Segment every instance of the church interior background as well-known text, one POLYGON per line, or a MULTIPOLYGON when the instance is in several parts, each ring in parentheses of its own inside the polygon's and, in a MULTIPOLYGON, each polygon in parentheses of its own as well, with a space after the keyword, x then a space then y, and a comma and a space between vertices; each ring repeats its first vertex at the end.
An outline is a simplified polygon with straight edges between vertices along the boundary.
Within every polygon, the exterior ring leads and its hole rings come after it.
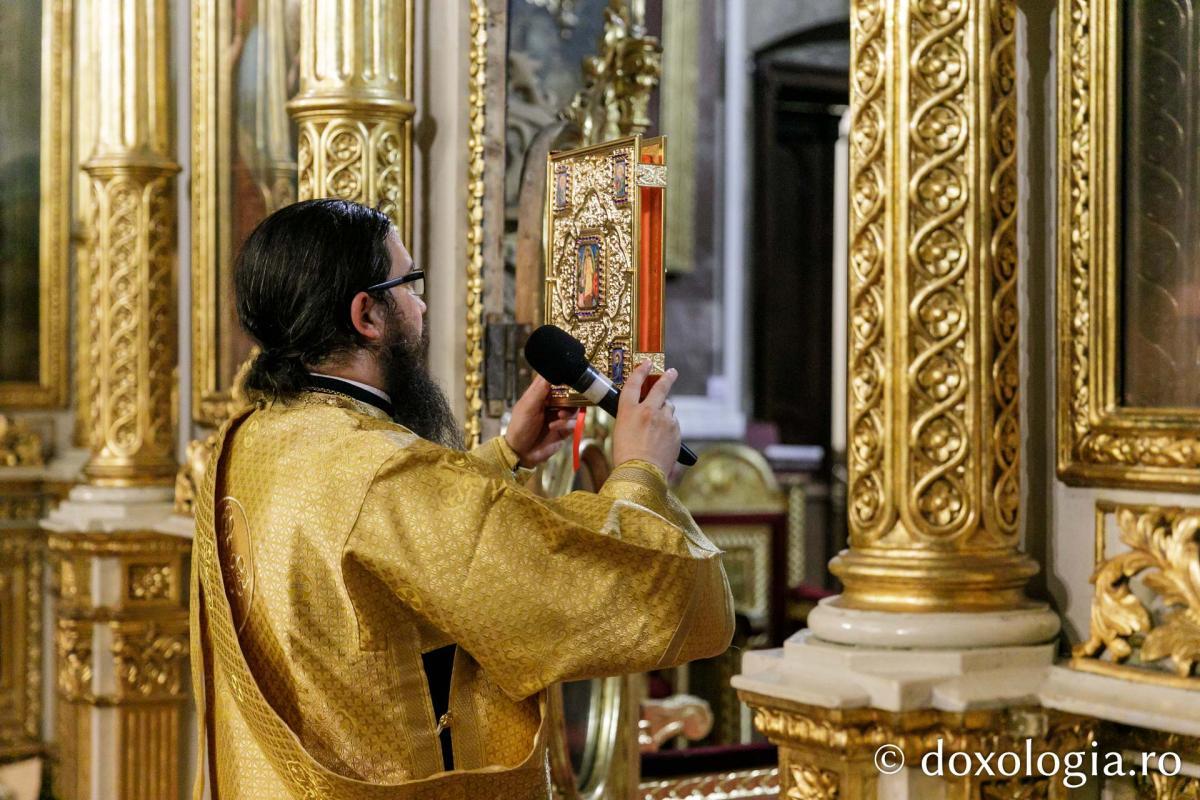
MULTIPOLYGON (((10 0, 0 5, 0 561, 0 798, 156 800, 189 796, 197 758, 188 666, 188 583, 193 491, 213 432, 238 404, 237 372, 252 351, 231 304, 230 267, 239 244, 262 216, 295 199, 342 196, 384 209, 428 274, 429 361, 473 441, 497 433, 529 375, 519 345, 540 319, 547 154, 634 133, 668 136, 666 346, 684 438, 702 453, 698 466, 672 476, 676 492, 724 553, 738 615, 734 645, 725 655, 674 670, 569 684, 556 691, 550 767, 559 798, 1200 798, 1200 409, 1200 20, 1190 0, 10 0)), ((533 479, 548 495, 598 487, 611 467, 604 415, 589 411, 577 472, 565 453, 533 479)))

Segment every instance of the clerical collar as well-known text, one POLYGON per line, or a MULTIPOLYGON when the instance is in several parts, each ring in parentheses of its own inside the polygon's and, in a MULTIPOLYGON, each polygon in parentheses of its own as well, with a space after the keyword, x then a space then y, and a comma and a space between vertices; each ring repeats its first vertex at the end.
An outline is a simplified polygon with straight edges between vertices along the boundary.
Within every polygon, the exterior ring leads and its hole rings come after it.
POLYGON ((379 409, 385 413, 390 418, 395 416, 395 409, 388 395, 375 387, 354 380, 317 373, 309 373, 309 385, 313 388, 342 394, 379 409))

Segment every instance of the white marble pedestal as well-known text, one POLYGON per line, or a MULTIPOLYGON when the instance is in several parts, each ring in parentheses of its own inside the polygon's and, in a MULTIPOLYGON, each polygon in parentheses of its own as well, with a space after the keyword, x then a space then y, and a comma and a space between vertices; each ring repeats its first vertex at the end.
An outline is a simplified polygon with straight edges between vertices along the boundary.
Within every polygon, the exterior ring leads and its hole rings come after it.
POLYGON ((1054 642, 1024 646, 929 650, 872 648, 834 644, 819 639, 808 629, 790 638, 781 649, 747 652, 743 658, 742 673, 732 679, 734 688, 798 703, 832 709, 873 708, 896 712, 925 709, 960 712, 976 708, 1037 702, 1038 692, 1055 657, 1054 642))
POLYGON ((98 487, 84 484, 73 488, 66 499, 43 520, 42 528, 58 533, 115 532, 144 531, 152 530, 166 521, 172 514, 174 493, 172 487, 98 487))
MULTIPOLYGON (((1015 611, 984 613, 902 614, 846 609, 831 597, 809 616, 812 628, 794 635, 780 649, 748 652, 732 685, 756 708, 756 725, 781 746, 780 765, 784 789, 805 796, 851 798, 855 800, 910 798, 936 800, 962 788, 922 773, 912 763, 932 742, 944 739, 953 747, 966 748, 984 732, 976 725, 997 728, 1006 709, 1036 707, 1057 652, 1058 617, 1043 605, 1015 611), (877 767, 872 756, 887 744, 906 754, 907 765, 894 771, 877 767)), ((1045 720, 1031 720, 1030 731, 1046 734, 1045 720)))
POLYGON ((79 485, 40 524, 51 533, 48 544, 59 590, 46 632, 46 648, 57 657, 45 660, 44 680, 56 689, 47 700, 47 718, 54 720, 53 737, 61 765, 55 774, 56 787, 63 795, 114 798, 183 796, 192 772, 194 725, 188 674, 188 569, 191 529, 173 514, 174 490, 169 486, 122 488, 79 485))

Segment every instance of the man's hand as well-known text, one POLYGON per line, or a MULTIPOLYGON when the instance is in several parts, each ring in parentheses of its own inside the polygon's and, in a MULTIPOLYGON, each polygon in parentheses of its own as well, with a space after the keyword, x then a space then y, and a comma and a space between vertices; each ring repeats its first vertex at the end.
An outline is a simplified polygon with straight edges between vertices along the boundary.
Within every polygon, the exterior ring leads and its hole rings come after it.
POLYGON ((668 474, 678 456, 681 441, 679 424, 675 417, 673 404, 667 399, 671 388, 677 377, 677 370, 670 369, 652 386, 644 400, 640 400, 643 386, 651 368, 650 361, 643 361, 631 374, 622 388, 619 403, 619 412, 613 432, 613 458, 616 465, 632 459, 641 459, 656 465, 668 474))
POLYGON ((508 444, 519 457, 521 466, 531 468, 544 462, 560 449, 563 441, 573 434, 576 416, 575 409, 547 410, 546 405, 551 385, 539 374, 513 407, 510 421, 504 436, 508 444))

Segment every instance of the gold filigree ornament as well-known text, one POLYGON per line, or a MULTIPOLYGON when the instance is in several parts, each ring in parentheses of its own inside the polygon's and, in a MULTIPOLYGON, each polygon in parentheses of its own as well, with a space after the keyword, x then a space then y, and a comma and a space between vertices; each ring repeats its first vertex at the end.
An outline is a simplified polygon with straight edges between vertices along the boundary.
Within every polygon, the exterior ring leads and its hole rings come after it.
POLYGON ((1075 648, 1076 664, 1085 658, 1099 659, 1106 651, 1118 664, 1136 655, 1136 660, 1146 665, 1170 657, 1176 675, 1188 679, 1200 657, 1200 542, 1196 539, 1200 526, 1200 510, 1178 508, 1114 507, 1121 540, 1130 550, 1100 562, 1091 580, 1096 586, 1091 613, 1091 636, 1075 648), (1151 608, 1157 603, 1145 601, 1134 593, 1132 583, 1137 576, 1166 609, 1158 622, 1151 608))
POLYGON ((787 800, 833 800, 839 796, 840 779, 837 773, 808 764, 794 764, 789 767, 793 785, 787 790, 786 796, 787 800))
POLYGON ((485 150, 487 72, 487 54, 489 11, 485 0, 472 0, 470 7, 470 34, 468 91, 469 105, 469 132, 467 146, 467 213, 468 225, 466 267, 466 337, 464 383, 466 406, 464 425, 464 437, 468 447, 477 447, 482 437, 484 330, 483 290, 484 286, 484 216, 486 155, 485 150))
POLYGON ((643 6, 623 0, 611 0, 605 11, 605 23, 598 53, 583 61, 584 87, 573 99, 567 115, 579 126, 584 144, 594 144, 624 136, 644 133, 651 123, 648 114, 649 100, 661 74, 662 54, 657 38, 646 35, 643 6))
POLYGON ((39 466, 44 463, 43 452, 43 444, 41 438, 24 423, 0 414, 0 466, 39 466))
POLYGON ((179 698, 184 696, 184 677, 188 654, 188 641, 186 631, 168 630, 156 623, 152 622, 147 625, 135 622, 128 627, 115 627, 112 650, 118 678, 120 697, 157 697, 179 698))

